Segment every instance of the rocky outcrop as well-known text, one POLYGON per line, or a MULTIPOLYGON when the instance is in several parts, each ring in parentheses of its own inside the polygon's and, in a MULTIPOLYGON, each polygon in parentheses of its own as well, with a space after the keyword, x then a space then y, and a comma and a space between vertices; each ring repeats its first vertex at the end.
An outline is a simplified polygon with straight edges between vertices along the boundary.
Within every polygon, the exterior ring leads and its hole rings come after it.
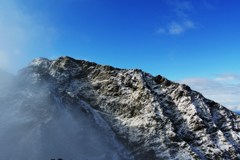
POLYGON ((149 74, 137 69, 128 70, 115 68, 81 60, 76 60, 69 57, 61 57, 56 60, 50 60, 42 58, 35 59, 29 66, 20 71, 18 76, 23 78, 31 86, 47 84, 50 89, 51 94, 58 98, 63 103, 72 106, 82 106, 82 112, 91 115, 94 114, 87 110, 91 110, 105 121, 108 127, 102 126, 105 129, 114 133, 118 140, 130 151, 131 159, 141 160, 180 159, 240 159, 240 117, 221 105, 205 98, 199 93, 190 89, 191 88, 183 84, 174 83, 159 75, 155 77, 149 74))

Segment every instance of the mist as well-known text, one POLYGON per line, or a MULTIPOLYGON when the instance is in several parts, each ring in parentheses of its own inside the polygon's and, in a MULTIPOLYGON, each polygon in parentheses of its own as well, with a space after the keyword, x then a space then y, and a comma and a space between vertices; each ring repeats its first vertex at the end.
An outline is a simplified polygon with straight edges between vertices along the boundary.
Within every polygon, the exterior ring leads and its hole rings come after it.
POLYGON ((108 129, 106 124, 97 113, 90 109, 90 107, 82 101, 77 104, 66 104, 63 100, 56 96, 48 84, 33 84, 32 82, 26 81, 27 77, 14 76, 1 71, 0 88, 0 159, 9 160, 37 160, 58 159, 60 158, 64 160, 94 160, 117 159, 122 159, 119 154, 119 149, 122 149, 120 144, 116 143, 117 141, 108 129), (101 123, 102 127, 96 123, 101 123))
POLYGON ((41 56, 46 56, 50 57, 52 56, 50 49, 56 36, 57 29, 55 27, 48 23, 48 19, 44 15, 44 13, 38 14, 36 12, 28 10, 26 5, 27 1, 23 3, 17 0, 0 0, 0 31, 1 35, 0 40, 0 68, 1 68, 15 74, 19 69, 27 65, 33 58, 41 56))

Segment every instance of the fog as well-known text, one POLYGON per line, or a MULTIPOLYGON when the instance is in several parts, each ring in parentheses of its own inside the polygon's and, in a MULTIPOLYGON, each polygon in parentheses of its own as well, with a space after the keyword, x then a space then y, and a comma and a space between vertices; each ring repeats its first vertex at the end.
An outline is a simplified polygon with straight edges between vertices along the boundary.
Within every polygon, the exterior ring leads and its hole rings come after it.
POLYGON ((119 148, 121 145, 116 143, 113 137, 110 132, 96 124, 96 119, 98 123, 103 123, 101 119, 94 115, 95 114, 92 110, 87 111, 87 105, 82 102, 77 105, 67 105, 53 93, 48 85, 34 85, 26 83, 19 78, 3 72, 1 72, 0 75, 0 131, 0 159, 7 160, 45 160, 49 159, 84 160, 122 159, 119 155, 119 148))

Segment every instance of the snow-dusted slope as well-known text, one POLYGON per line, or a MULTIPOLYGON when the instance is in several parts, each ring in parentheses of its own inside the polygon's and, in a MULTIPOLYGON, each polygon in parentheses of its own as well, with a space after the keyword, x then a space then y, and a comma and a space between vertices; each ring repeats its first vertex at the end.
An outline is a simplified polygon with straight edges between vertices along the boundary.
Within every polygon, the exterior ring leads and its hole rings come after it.
POLYGON ((240 159, 240 117, 219 104, 205 98, 199 93, 191 90, 188 86, 172 82, 159 75, 155 77, 138 69, 131 70, 119 69, 81 60, 76 60, 69 57, 61 57, 56 60, 50 60, 42 58, 36 59, 27 67, 19 72, 19 77, 24 77, 23 81, 28 83, 27 87, 42 86, 47 86, 50 95, 54 97, 58 104, 63 104, 71 109, 79 107, 82 113, 78 116, 85 114, 93 119, 94 123, 102 129, 104 133, 109 135, 108 138, 110 145, 122 159, 126 158, 140 160, 177 159, 240 159))

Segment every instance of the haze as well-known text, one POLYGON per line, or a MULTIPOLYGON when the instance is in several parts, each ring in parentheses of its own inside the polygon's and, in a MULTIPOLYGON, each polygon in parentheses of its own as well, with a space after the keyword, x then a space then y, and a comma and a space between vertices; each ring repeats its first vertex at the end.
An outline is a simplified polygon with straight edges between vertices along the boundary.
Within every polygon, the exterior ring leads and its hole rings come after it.
POLYGON ((5 78, 0 81, 1 86, 0 91, 0 159, 7 160, 45 160, 56 159, 73 160, 77 159, 88 160, 122 159, 119 155, 120 151, 124 153, 124 149, 121 145, 105 127, 100 128, 98 124, 101 123, 101 126, 107 126, 94 111, 83 102, 75 106, 67 105, 60 99, 54 96, 49 86, 42 84, 33 84, 33 82, 27 81, 28 77, 24 77, 20 76, 14 77, 2 72, 0 76, 5 78), (89 112, 92 116, 84 113, 85 111, 89 112))

